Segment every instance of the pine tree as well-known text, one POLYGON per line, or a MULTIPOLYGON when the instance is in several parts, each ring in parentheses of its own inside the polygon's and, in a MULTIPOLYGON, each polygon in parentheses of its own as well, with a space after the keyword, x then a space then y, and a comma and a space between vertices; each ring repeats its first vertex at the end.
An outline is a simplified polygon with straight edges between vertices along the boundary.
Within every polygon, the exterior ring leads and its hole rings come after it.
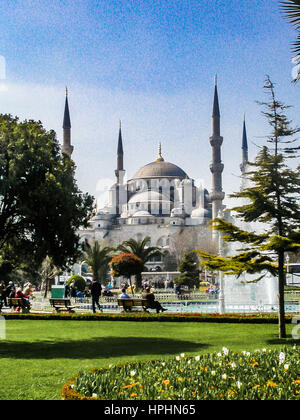
POLYGON ((179 266, 180 275, 177 281, 177 283, 191 287, 199 283, 199 271, 198 266, 197 255, 193 252, 188 252, 186 253, 185 253, 181 262, 179 266))
POLYGON ((243 273, 258 274, 257 282, 268 272, 277 277, 279 289, 278 298, 279 338, 286 338, 284 299, 285 272, 284 261, 286 252, 296 253, 300 248, 300 210, 299 206, 300 188, 299 166, 295 171, 287 166, 287 159, 296 158, 299 150, 293 137, 299 132, 298 128, 291 128, 291 122, 287 119, 285 112, 289 107, 276 100, 274 85, 267 75, 264 88, 270 96, 269 102, 259 103, 264 107, 263 114, 267 119, 271 128, 271 132, 267 139, 267 145, 263 147, 253 163, 249 165, 249 170, 245 175, 250 184, 240 192, 230 196, 237 199, 243 199, 245 203, 232 209, 236 218, 246 223, 258 222, 262 228, 260 234, 251 229, 243 229, 234 224, 218 218, 212 223, 212 227, 222 233, 225 242, 240 243, 243 248, 237 251, 236 255, 223 257, 210 255, 201 251, 197 252, 202 261, 202 265, 209 269, 239 276, 243 273))

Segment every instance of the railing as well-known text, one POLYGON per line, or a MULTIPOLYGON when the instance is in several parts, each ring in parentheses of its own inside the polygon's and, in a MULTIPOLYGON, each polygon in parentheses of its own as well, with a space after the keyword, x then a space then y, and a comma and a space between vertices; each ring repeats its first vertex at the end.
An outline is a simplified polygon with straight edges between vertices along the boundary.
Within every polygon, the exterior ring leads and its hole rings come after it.
MULTIPOLYGON (((169 313, 187 312, 192 313, 219 313, 218 299, 209 299, 206 293, 192 293, 188 295, 186 300, 178 299, 174 292, 169 293, 162 293, 156 294, 156 299, 162 303, 164 307, 168 308, 169 313)), ((278 309, 278 305, 258 304, 226 304, 226 297, 225 299, 225 311, 228 313, 239 313, 243 314, 248 313, 277 313, 278 309)), ((43 312, 52 312, 53 310, 49 302, 49 298, 44 299, 42 295, 36 294, 34 300, 31 300, 32 311, 43 312)), ((119 311, 120 310, 117 305, 117 296, 109 297, 102 296, 100 302, 104 309, 104 311, 111 312, 119 311)), ((71 298, 72 302, 76 307, 77 311, 92 311, 92 303, 91 298, 84 297, 82 298, 71 298)), ((286 313, 300 313, 300 300, 296 299, 285 299, 285 309, 286 313)), ((135 294, 136 298, 141 295, 135 294)))

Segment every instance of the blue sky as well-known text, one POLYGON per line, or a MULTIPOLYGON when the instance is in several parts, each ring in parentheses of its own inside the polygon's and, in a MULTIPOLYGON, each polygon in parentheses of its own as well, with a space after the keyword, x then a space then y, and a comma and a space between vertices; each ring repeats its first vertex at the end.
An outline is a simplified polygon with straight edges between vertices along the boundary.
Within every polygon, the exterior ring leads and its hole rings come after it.
POLYGON ((97 196, 96 185, 101 178, 113 181, 119 119, 122 119, 126 167, 129 178, 141 166, 155 159, 158 142, 162 142, 165 159, 179 165, 193 178, 203 180, 209 189, 211 181, 209 167, 211 152, 208 140, 210 133, 214 75, 218 73, 218 81, 222 119, 224 175, 224 191, 231 192, 239 187, 239 168, 241 152, 242 116, 246 112, 251 157, 258 151, 252 143, 258 143, 268 130, 255 101, 265 99, 262 88, 265 75, 269 74, 277 86, 278 98, 294 107, 289 114, 298 125, 299 87, 291 84, 292 67, 290 46, 296 35, 281 13, 277 0, 139 0, 97 0, 2 0, 0 4, 0 55, 6 60, 6 80, 0 81, 0 113, 8 112, 23 118, 40 119, 47 128, 54 128, 60 140, 62 136, 62 119, 65 85, 69 87, 75 161, 77 165, 76 177, 81 188, 97 196))

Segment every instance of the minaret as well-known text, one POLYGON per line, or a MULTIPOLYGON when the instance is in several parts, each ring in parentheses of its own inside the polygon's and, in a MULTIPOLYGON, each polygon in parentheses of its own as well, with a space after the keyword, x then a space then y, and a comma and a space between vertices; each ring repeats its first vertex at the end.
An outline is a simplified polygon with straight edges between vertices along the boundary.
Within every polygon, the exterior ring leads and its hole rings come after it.
POLYGON ((215 77, 215 88, 213 109, 212 122, 212 135, 210 138, 210 143, 212 147, 212 164, 210 165, 210 169, 212 173, 212 191, 210 195, 210 198, 212 202, 212 218, 214 219, 218 217, 219 212, 223 210, 223 204, 222 204, 225 194, 222 189, 222 175, 224 168, 224 166, 221 160, 221 148, 223 141, 223 137, 220 136, 220 112, 218 95, 217 82, 217 77, 215 77))
POLYGON ((124 168, 124 157, 123 146, 122 133, 121 120, 119 123, 119 135, 118 139, 117 158, 117 170, 116 168, 115 173, 117 180, 117 184, 123 184, 124 177, 125 173, 124 168))
POLYGON ((118 139, 117 158, 117 169, 115 170, 116 180, 116 184, 115 188, 116 196, 115 200, 116 208, 116 216, 120 216, 123 204, 125 204, 127 200, 127 194, 126 189, 124 185, 124 179, 125 175, 124 164, 123 158, 124 158, 123 146, 122 133, 121 120, 119 123, 119 135, 118 139))
POLYGON ((74 148, 71 144, 71 124, 69 108, 68 99, 68 90, 66 87, 66 93, 65 108, 64 112, 63 129, 63 141, 62 152, 66 154, 71 158, 74 148))
POLYGON ((242 163, 240 166, 240 167, 242 174, 245 174, 247 165, 249 161, 248 158, 248 144, 246 127, 245 114, 244 115, 243 129, 242 144, 242 163))

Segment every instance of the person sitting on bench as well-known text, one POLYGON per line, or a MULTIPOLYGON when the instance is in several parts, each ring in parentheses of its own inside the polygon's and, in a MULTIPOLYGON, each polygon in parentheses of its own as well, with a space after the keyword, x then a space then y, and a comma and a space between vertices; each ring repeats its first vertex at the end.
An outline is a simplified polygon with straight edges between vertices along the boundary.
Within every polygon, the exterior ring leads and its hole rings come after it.
POLYGON ((126 289, 124 287, 122 290, 122 293, 119 298, 122 299, 130 298, 128 297, 130 296, 126 293, 126 289))
POLYGON ((156 311, 157 313, 166 311, 168 309, 163 308, 159 302, 155 300, 155 297, 153 293, 151 293, 150 287, 147 287, 143 293, 142 296, 142 298, 147 300, 147 304, 148 308, 152 309, 156 309, 156 311))
MULTIPOLYGON (((31 309, 30 308, 29 296, 23 294, 21 287, 20 289, 19 287, 16 291, 14 298, 21 299, 22 299, 23 304, 27 309, 31 309)), ((19 312, 21 307, 19 305, 16 310, 16 312, 19 312)))

